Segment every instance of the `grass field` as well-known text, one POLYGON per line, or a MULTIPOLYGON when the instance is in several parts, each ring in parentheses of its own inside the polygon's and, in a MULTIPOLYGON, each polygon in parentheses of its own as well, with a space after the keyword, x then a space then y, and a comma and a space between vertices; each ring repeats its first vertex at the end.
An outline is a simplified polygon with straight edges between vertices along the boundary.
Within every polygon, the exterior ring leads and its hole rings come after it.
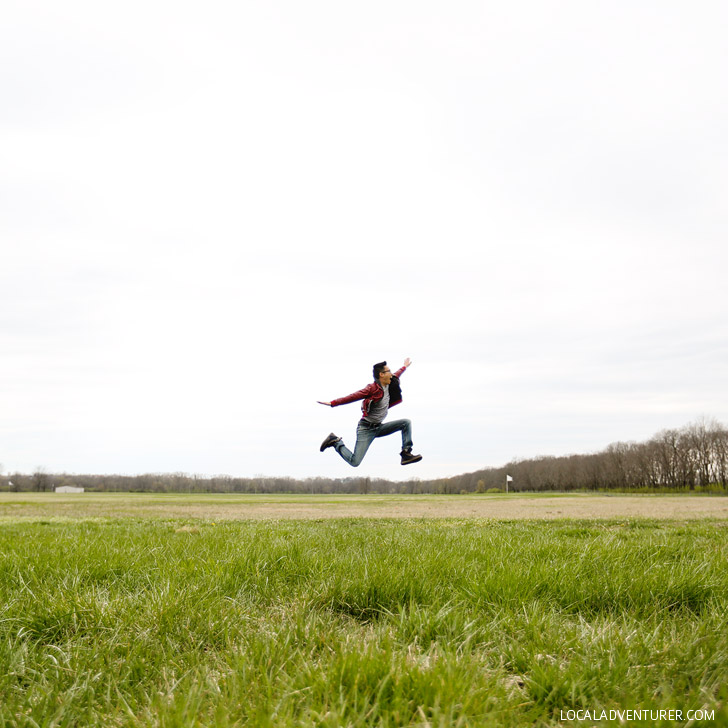
POLYGON ((187 516, 90 515, 79 500, 76 514, 53 515, 53 500, 42 514, 3 497, 0 521, 0 726, 454 726, 613 725, 619 721, 570 720, 568 711, 682 710, 683 720, 632 720, 626 725, 728 725, 728 521, 723 517, 687 520, 631 518, 532 520, 401 518, 212 519, 199 515, 199 500, 191 498, 187 516), (712 711, 712 719, 688 723, 687 710, 712 711))

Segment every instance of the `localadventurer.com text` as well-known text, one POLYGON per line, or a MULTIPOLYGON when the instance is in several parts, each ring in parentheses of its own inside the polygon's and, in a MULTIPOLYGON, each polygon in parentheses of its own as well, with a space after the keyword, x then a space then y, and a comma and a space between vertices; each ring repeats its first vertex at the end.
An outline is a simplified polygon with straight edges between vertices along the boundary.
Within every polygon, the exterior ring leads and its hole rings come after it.
POLYGON ((577 710, 560 710, 560 721, 617 721, 624 722, 649 720, 654 721, 671 721, 678 722, 685 721, 689 722, 693 721, 714 720, 715 711, 702 709, 684 711, 680 709, 669 710, 661 709, 634 709, 628 710, 604 709, 598 710, 581 709, 577 710))

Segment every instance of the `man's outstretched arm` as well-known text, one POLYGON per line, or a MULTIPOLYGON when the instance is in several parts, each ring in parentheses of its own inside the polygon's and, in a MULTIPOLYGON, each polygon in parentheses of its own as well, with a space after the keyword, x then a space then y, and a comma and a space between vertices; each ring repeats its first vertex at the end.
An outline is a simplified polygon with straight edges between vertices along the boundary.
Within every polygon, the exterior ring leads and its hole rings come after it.
POLYGON ((319 401, 317 402, 326 406, 334 407, 345 404, 364 399, 367 397, 371 396, 376 389, 376 384, 372 383, 362 389, 344 397, 332 400, 328 402, 324 401, 319 401))
POLYGON ((394 376, 399 377, 402 375, 411 364, 411 361, 408 357, 404 362, 402 366, 395 373, 394 371, 394 376))

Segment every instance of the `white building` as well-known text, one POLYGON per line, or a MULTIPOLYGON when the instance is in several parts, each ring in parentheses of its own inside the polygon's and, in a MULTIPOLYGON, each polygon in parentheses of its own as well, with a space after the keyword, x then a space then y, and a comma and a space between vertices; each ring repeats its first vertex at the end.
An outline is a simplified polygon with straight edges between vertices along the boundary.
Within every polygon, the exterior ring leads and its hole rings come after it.
POLYGON ((54 489, 56 493, 84 493, 84 487, 67 486, 58 486, 54 489))

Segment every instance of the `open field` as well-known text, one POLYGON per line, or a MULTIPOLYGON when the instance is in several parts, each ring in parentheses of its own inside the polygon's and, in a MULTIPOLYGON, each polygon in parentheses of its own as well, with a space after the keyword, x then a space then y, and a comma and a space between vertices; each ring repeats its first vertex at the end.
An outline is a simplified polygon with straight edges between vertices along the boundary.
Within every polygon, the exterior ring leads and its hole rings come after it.
POLYGON ((0 518, 41 517, 141 517, 204 518, 214 520, 244 519, 399 518, 484 518, 502 520, 527 519, 613 519, 617 518, 700 519, 728 519, 728 497, 705 495, 540 494, 448 495, 287 495, 104 493, 65 494, 43 493, 0 493, 0 518))
MULTIPOLYGON (((625 726, 728 725, 728 529, 721 498, 677 498, 686 506, 677 512, 668 507, 660 518, 638 518, 633 510, 611 519, 594 506, 612 498, 591 499, 591 518, 456 518, 384 517, 400 500, 418 503, 477 500, 459 496, 439 497, 378 497, 311 497, 231 496, 67 496, 4 494, 0 509, 0 726, 262 726, 338 728, 342 726, 619 726, 619 720, 566 720, 569 711, 681 710, 683 720, 631 719, 625 726), (333 518, 327 508, 378 508, 377 517, 333 518), (707 719, 687 721, 688 710, 707 710, 707 719), (255 508, 278 508, 276 517, 265 520, 255 508), (293 519, 294 508, 310 508, 318 514, 293 519)), ((563 509, 580 497, 486 497, 482 500, 563 509)), ((663 496, 648 499, 653 515, 663 496)))

